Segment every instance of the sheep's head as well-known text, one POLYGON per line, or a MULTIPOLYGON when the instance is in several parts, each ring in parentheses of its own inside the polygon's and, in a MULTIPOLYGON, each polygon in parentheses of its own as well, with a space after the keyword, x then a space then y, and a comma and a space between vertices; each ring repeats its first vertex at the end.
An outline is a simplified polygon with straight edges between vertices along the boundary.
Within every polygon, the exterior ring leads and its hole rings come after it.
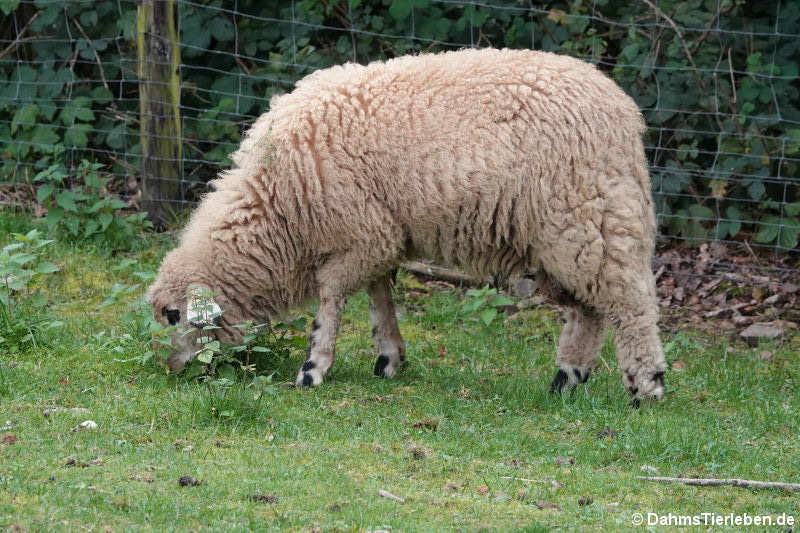
POLYGON ((166 361, 172 371, 182 370, 186 363, 192 360, 201 348, 199 341, 203 336, 214 336, 214 331, 203 330, 207 326, 218 325, 223 311, 215 300, 210 288, 205 284, 195 281, 196 276, 181 264, 177 264, 173 257, 167 255, 155 281, 148 289, 146 298, 152 309, 154 319, 166 328, 171 328, 170 340, 173 351, 166 361))

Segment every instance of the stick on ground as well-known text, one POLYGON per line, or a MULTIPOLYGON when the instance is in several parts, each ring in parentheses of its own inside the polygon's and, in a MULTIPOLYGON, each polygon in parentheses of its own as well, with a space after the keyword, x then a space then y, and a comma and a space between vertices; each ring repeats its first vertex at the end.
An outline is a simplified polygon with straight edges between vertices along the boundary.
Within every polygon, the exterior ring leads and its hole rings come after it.
POLYGON ((637 476, 638 479, 659 482, 676 482, 689 485, 708 486, 718 486, 727 485, 744 488, 771 489, 775 488, 789 491, 800 490, 800 484, 795 483, 750 480, 738 479, 691 478, 659 477, 637 476))
POLYGON ((379 489, 378 494, 383 497, 390 499, 399 503, 404 503, 405 501, 404 499, 389 492, 383 489, 379 489))

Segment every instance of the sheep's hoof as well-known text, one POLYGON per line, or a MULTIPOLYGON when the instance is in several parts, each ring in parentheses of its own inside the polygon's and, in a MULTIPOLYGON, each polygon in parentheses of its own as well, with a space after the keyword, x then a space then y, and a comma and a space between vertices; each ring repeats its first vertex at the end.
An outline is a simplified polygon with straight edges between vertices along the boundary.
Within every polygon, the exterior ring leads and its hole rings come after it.
POLYGON ((578 384, 586 383, 591 373, 591 368, 581 369, 577 367, 570 367, 567 371, 562 368, 559 369, 550 385, 550 393, 559 393, 566 389, 569 385, 570 389, 574 390, 578 384))
POLYGON ((562 392, 569 380, 567 373, 563 370, 559 369, 556 374, 550 385, 549 391, 551 394, 560 393, 562 392))
POLYGON ((374 369, 374 375, 381 378, 392 378, 396 373, 396 362, 394 362, 390 356, 384 354, 380 354, 376 361, 374 369))
POLYGON ((313 368, 305 368, 308 366, 304 364, 304 366, 299 373, 295 383, 297 387, 306 387, 317 386, 322 383, 322 376, 320 372, 312 367, 313 368))
POLYGON ((640 385, 630 385, 629 391, 633 397, 631 403, 634 408, 640 408, 642 400, 655 401, 659 400, 663 397, 664 391, 664 371, 657 371, 642 380, 638 380, 640 385))

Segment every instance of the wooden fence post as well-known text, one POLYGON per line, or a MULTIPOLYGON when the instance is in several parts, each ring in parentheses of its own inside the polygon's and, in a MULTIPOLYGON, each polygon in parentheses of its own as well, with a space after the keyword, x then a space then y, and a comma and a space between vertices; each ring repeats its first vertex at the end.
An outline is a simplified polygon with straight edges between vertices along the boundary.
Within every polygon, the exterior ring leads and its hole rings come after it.
POLYGON ((175 0, 140 0, 137 17, 137 36, 140 106, 141 176, 143 206, 156 226, 161 227, 174 220, 181 195, 181 183, 182 153, 180 107, 180 79, 178 71, 180 60, 177 5, 175 0))

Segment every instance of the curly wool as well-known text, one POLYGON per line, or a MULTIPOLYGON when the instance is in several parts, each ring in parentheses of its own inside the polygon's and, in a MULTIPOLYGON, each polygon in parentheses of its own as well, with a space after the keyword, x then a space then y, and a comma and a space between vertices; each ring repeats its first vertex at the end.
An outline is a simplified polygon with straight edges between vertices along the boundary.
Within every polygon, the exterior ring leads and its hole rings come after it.
POLYGON ((318 71, 300 81, 292 93, 272 98, 270 110, 255 122, 232 157, 236 167, 222 173, 189 222, 178 248, 169 253, 150 292, 152 299, 180 297, 189 283, 205 283, 218 295, 228 323, 277 315, 317 295, 324 285, 350 292, 409 258, 427 258, 481 274, 525 275, 541 271, 578 302, 616 321, 629 321, 631 335, 618 340, 633 357, 663 358, 657 343, 655 292, 650 266, 656 226, 641 135, 645 126, 635 103, 612 81, 593 66, 573 58, 537 51, 482 49, 404 57, 365 66, 349 64, 318 71))

